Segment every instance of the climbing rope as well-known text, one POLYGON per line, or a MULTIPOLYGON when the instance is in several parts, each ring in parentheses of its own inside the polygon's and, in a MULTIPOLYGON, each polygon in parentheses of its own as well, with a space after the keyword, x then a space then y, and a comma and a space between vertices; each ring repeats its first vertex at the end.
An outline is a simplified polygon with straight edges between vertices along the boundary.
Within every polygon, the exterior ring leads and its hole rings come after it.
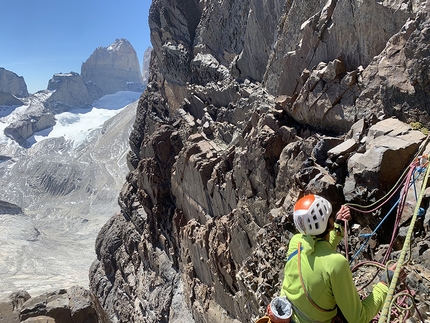
MULTIPOLYGON (((418 310, 414 300, 414 294, 404 283, 404 290, 394 295, 395 291, 403 265, 407 263, 409 259, 405 262, 406 254, 411 255, 411 239, 417 217, 422 210, 421 205, 424 194, 427 184, 430 168, 427 161, 428 155, 425 156, 426 162, 422 163, 420 157, 419 151, 409 166, 405 170, 396 183, 387 194, 377 201, 370 205, 366 206, 349 203, 345 204, 351 209, 363 213, 371 213, 378 210, 387 203, 403 188, 398 199, 373 231, 372 233, 363 235, 366 239, 363 245, 357 252, 351 260, 350 264, 364 248, 393 210, 397 208, 397 213, 390 245, 383 261, 385 263, 391 251, 392 246, 395 239, 410 188, 413 187, 416 200, 416 204, 415 208, 402 250, 390 282, 389 279, 390 275, 388 271, 389 264, 394 261, 389 261, 384 265, 378 262, 368 261, 359 264, 355 268, 364 264, 375 266, 379 269, 385 270, 386 278, 389 285, 387 295, 381 312, 379 318, 378 323, 385 323, 393 314, 397 318, 406 319, 410 313, 413 305, 420 317, 422 322, 424 322, 418 310), (417 194, 416 183, 421 175, 425 170, 425 174, 419 195, 417 194), (398 314, 401 310, 405 314, 398 314), (412 302, 407 304, 408 299, 412 302)), ((348 252, 347 221, 344 221, 345 243, 345 253, 348 260, 348 252)), ((426 147, 430 137, 429 135, 419 149, 421 150, 426 147)), ((305 291, 307 297, 311 300, 308 296, 300 273, 302 287, 305 291)), ((300 258, 300 245, 298 251, 300 258)), ((300 260, 299 262, 299 273, 300 271, 300 260)), ((377 273, 369 283, 376 277, 377 273)))
MULTIPOLYGON (((411 163, 405 170, 397 182, 386 195, 374 203, 368 206, 363 206, 355 204, 346 204, 350 209, 363 213, 371 213, 376 211, 391 200, 391 198, 403 188, 398 199, 372 233, 360 235, 366 239, 363 244, 355 254, 350 261, 351 264, 368 243, 371 237, 375 235, 377 231, 394 209, 397 208, 397 212, 391 241, 383 261, 385 263, 391 252, 406 202, 409 190, 413 186, 416 202, 416 206, 402 250, 392 279, 389 283, 389 288, 382 312, 374 319, 380 318, 378 322, 384 323, 393 313, 397 319, 403 317, 405 320, 410 314, 411 307, 414 306, 423 323, 421 315, 417 309, 414 299, 413 294, 405 284, 404 285, 406 290, 394 294, 402 267, 409 259, 405 263, 405 257, 409 250, 409 256, 411 255, 410 246, 411 239, 417 217, 422 213, 421 203, 425 191, 430 170, 428 166, 428 154, 420 155, 429 140, 429 135, 411 163), (417 194, 416 185, 417 180, 426 169, 426 171, 421 188, 420 195, 417 194), (408 305, 405 305, 408 298, 412 302, 408 305), (403 315, 398 312, 398 310, 403 311, 403 315)), ((386 277, 388 277, 388 262, 385 266, 377 262, 365 261, 355 266, 351 271, 363 265, 372 265, 377 267, 378 269, 374 277, 370 280, 368 284, 375 279, 380 269, 386 270, 386 277)), ((346 256, 348 260, 347 228, 345 220, 345 246, 346 256)))
POLYGON ((425 168, 428 164, 429 153, 425 154, 423 152, 429 141, 430 135, 428 135, 425 141, 421 145, 408 168, 405 168, 402 174, 394 185, 389 192, 388 192, 382 197, 380 199, 369 205, 365 206, 360 205, 352 203, 347 204, 352 210, 355 207, 359 208, 357 210, 363 213, 370 213, 375 211, 381 207, 384 204, 389 201, 393 195, 402 187, 402 183, 405 181, 408 171, 410 167, 417 164, 425 168), (363 209, 372 208, 375 207, 373 210, 364 211, 363 209), (423 163, 421 158, 422 156, 427 160, 423 163), (379 203, 383 203, 376 207, 379 203))
MULTIPOLYGON (((400 222, 401 216, 403 212, 408 191, 412 185, 415 189, 415 184, 417 180, 419 175, 423 172, 423 168, 417 169, 418 162, 414 162, 409 166, 409 171, 406 175, 403 180, 398 182, 400 185, 396 188, 395 186, 392 190, 392 193, 387 200, 386 200, 378 207, 368 211, 364 211, 346 204, 348 206, 353 210, 363 213, 370 213, 376 211, 389 201, 393 196, 403 185, 403 190, 399 198, 372 232, 367 234, 361 234, 360 236, 365 238, 364 242, 351 259, 350 264, 354 261, 367 245, 371 238, 375 235, 378 230, 395 209, 397 208, 397 214, 395 223, 391 242, 389 246, 391 251, 394 239, 397 233, 397 228, 400 222), (418 177, 413 175, 418 171, 418 177)), ((388 254, 391 252, 387 252, 387 256, 388 254)))
POLYGON ((390 312, 393 299, 394 292, 396 287, 400 272, 402 267, 411 242, 411 239, 417 217, 420 211, 420 207, 425 190, 427 185, 428 177, 430 173, 430 167, 427 168, 421 188, 421 191, 418 197, 414 212, 406 237, 400 256, 397 262, 397 266, 394 272, 393 278, 390 284, 386 299, 378 322, 381 323, 386 322, 388 317, 390 316, 390 312))
MULTIPOLYGON (((387 194, 371 205, 365 206, 349 203, 345 204, 351 209, 363 213, 371 213, 376 211, 391 200, 391 199, 403 186, 403 191, 398 201, 394 204, 390 210, 373 231, 369 234, 361 234, 360 236, 365 238, 365 240, 361 247, 360 247, 350 261, 350 265, 367 245, 372 237, 376 234, 377 231, 395 208, 397 208, 397 214, 395 226, 393 232, 392 242, 397 233, 397 229, 400 221, 409 188, 413 185, 416 199, 417 199, 416 187, 415 183, 418 178, 424 171, 428 165, 428 158, 429 154, 422 154, 429 140, 429 135, 418 150, 409 166, 403 172, 396 183, 387 194), (415 176, 417 172, 419 175, 415 176), (372 208, 369 210, 365 209, 372 208)), ((345 236, 345 246, 347 246, 347 239, 345 236)), ((391 242, 389 251, 391 251, 392 245, 391 242)), ((391 253, 387 252, 386 257, 391 253)), ((346 253, 348 261, 348 254, 346 253)))

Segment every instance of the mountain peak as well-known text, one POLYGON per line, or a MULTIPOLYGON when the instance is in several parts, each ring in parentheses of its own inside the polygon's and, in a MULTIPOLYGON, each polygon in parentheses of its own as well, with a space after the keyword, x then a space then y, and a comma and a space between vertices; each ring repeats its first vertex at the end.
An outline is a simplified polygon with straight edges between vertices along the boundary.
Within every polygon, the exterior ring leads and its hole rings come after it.
POLYGON ((126 39, 122 38, 120 39, 116 39, 114 43, 111 44, 111 45, 106 48, 108 52, 109 51, 119 51, 124 46, 133 48, 130 42, 126 39))
POLYGON ((81 71, 82 78, 86 83, 91 81, 99 86, 103 94, 115 93, 122 90, 143 91, 142 77, 138 58, 136 52, 131 44, 128 40, 122 38, 117 40, 108 47, 98 47, 88 59, 82 64, 81 71))

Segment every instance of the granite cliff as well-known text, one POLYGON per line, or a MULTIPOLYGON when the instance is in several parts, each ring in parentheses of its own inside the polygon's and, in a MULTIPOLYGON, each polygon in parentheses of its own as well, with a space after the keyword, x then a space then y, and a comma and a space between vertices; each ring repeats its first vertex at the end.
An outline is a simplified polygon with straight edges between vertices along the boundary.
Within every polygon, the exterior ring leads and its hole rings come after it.
MULTIPOLYGON (((14 320, 37 321, 100 322, 251 322, 262 315, 270 299, 279 292, 287 244, 294 231, 291 215, 292 207, 297 198, 309 192, 320 194, 331 200, 335 211, 344 203, 368 206, 388 193, 416 157, 430 151, 428 142, 430 77, 429 68, 430 34, 429 0, 360 2, 354 1, 286 0, 204 0, 153 0, 149 18, 153 47, 148 84, 138 104, 134 124, 129 137, 128 174, 118 199, 120 209, 101 229, 95 244, 97 257, 90 268, 90 294, 77 286, 31 299, 25 292, 14 293, 4 304, 14 320)), ((413 228, 412 258, 407 267, 409 287, 415 292, 414 317, 419 312, 423 320, 429 320, 430 256, 429 212, 430 192, 426 191, 422 205, 424 213, 415 227, 409 226, 416 202, 412 194, 406 198, 398 229, 391 220, 381 226, 357 261, 369 259, 381 261, 388 255, 397 258, 409 228, 413 228), (393 251, 386 253, 394 230, 393 251)), ((339 250, 350 257, 363 242, 359 235, 375 229, 391 206, 387 205, 368 215, 354 211, 349 234, 349 254, 344 246, 339 250)), ((18 214, 22 211, 13 203, 1 202, 0 211, 18 214)))
POLYGON ((53 92, 45 104, 48 110, 54 113, 60 113, 78 107, 87 107, 102 96, 115 93, 119 91, 129 91, 142 92, 144 88, 139 62, 135 50, 129 41, 125 39, 118 39, 107 47, 98 47, 81 66, 81 75, 75 72, 55 74, 48 84, 48 90, 53 92))
POLYGON ((24 97, 28 96, 28 92, 26 84, 23 77, 16 74, 3 68, 0 68, 0 92, 7 93, 19 97, 24 97))
POLYGON ((118 39, 108 47, 98 47, 90 57, 82 64, 81 71, 82 78, 85 83, 91 82, 96 84, 100 89, 103 95, 120 91, 143 91, 143 81, 139 62, 135 50, 128 40, 124 39, 118 39))
POLYGON ((19 98, 28 96, 27 87, 23 77, 16 74, 3 68, 0 68, 0 106, 5 106, 22 105, 23 103, 19 98))
MULTIPOLYGON (((336 209, 345 202, 367 205, 384 196, 419 152, 428 151, 426 136, 416 128, 429 128, 430 44, 430 1, 376 1, 265 0, 181 1, 153 0, 149 20, 153 47, 148 85, 139 102, 134 125, 129 140, 128 162, 130 170, 119 197, 120 211, 105 224, 96 241, 97 258, 90 269, 91 287, 111 322, 249 322, 262 315, 270 298, 278 293, 286 247, 294 228, 290 217, 293 203, 303 194, 310 192, 329 197, 336 209)), ((428 234, 424 229, 425 238, 413 252, 422 276, 428 277, 428 234)), ((425 314, 428 298, 428 280, 418 280, 412 271, 420 310, 425 314)), ((387 210, 372 216, 352 215, 355 228, 374 228, 387 210)), ((371 251, 364 256, 377 258, 377 248, 387 243, 393 231, 392 225, 386 224, 381 229, 371 251)), ((399 246, 412 211, 410 206, 405 212, 397 242, 399 246)))
MULTIPOLYGON (((54 74, 48 83, 47 89, 29 96, 24 79, 9 71, 0 68, 0 105, 16 106, 27 105, 27 109, 22 113, 22 117, 9 124, 5 131, 6 135, 23 146, 27 145, 26 140, 36 132, 52 127, 55 123, 55 115, 76 108, 90 108, 93 103, 105 95, 123 91, 142 92, 148 82, 143 80, 138 59, 134 49, 127 39, 118 39, 107 47, 98 47, 94 52, 82 65, 80 74, 76 72, 54 74), (16 97, 26 97, 25 100, 20 100, 16 97)), ((145 65, 143 71, 147 70, 149 66, 145 65)))

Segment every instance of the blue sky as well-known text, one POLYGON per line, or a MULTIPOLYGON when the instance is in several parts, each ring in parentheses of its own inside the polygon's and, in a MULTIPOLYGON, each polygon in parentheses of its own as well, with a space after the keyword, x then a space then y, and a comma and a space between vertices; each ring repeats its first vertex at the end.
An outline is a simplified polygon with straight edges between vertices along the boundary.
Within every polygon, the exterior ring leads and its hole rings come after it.
POLYGON ((106 47, 113 43, 117 38, 124 38, 130 41, 136 52, 141 65, 144 51, 151 46, 148 23, 148 14, 151 0, 0 0, 0 66, 17 74, 24 77, 29 92, 33 93, 47 88, 48 82, 55 73, 81 72, 81 64, 87 60, 97 47, 106 47))

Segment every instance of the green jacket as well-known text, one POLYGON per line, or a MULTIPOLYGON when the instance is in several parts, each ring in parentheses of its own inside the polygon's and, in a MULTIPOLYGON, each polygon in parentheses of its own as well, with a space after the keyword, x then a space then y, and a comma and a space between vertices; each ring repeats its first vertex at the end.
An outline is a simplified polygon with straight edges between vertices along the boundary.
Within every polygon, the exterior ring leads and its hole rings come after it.
MULTIPOLYGON (((330 232, 330 242, 313 236, 298 234, 294 235, 289 244, 288 255, 292 255, 285 265, 283 282, 280 296, 286 296, 293 305, 294 311, 292 319, 295 323, 314 322, 330 322, 337 312, 336 305, 340 309, 349 323, 368 323, 381 309, 384 303, 388 289, 387 285, 378 282, 366 299, 361 301, 354 283, 347 259, 334 250, 343 236, 337 234, 335 229, 330 232), (332 311, 324 312, 316 308, 307 298, 301 285, 298 268, 298 254, 294 255, 297 250, 299 241, 301 241, 301 272, 306 289, 312 300, 320 307, 332 311)), ((336 229, 341 229, 336 223, 336 229)))

